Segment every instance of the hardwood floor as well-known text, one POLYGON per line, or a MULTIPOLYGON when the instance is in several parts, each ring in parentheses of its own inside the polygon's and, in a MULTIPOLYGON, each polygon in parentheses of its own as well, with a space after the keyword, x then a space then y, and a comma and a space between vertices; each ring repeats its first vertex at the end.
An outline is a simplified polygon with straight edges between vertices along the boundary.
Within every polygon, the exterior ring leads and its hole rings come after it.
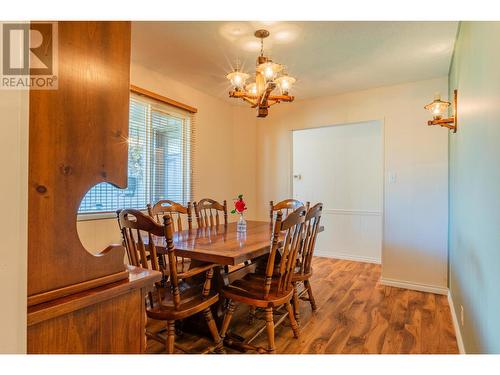
MULTIPOLYGON (((308 302, 302 301, 300 306, 301 326, 300 338, 295 340, 290 326, 286 323, 276 328, 275 332, 277 353, 325 353, 390 354, 403 353, 407 354, 430 353, 450 354, 458 353, 457 345, 448 304, 446 296, 379 285, 381 265, 316 257, 313 262, 314 272, 312 284, 318 309, 313 314, 308 302)), ((244 337, 249 337, 265 323, 262 314, 257 314, 258 318, 252 326, 247 323, 248 309, 241 304, 236 311, 231 324, 231 331, 244 337)), ((185 333, 175 341, 190 351, 201 351, 206 347, 208 339, 185 333)), ((148 353, 164 352, 164 347, 158 342, 148 341, 148 353)), ((265 332, 255 340, 254 344, 266 346, 265 332)), ((154 326, 159 322, 148 322, 154 326)), ((279 318, 279 314, 275 314, 275 320, 279 318)), ((227 353, 237 353, 229 349, 227 353)))

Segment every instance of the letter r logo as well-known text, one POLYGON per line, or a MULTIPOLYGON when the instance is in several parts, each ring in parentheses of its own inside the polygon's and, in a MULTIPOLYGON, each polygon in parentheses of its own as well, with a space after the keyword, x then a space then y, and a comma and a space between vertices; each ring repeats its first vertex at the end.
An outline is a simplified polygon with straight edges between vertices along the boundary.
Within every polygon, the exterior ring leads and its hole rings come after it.
POLYGON ((53 37, 52 23, 40 23, 32 22, 31 24, 25 23, 4 23, 2 31, 2 75, 53 75, 53 37))

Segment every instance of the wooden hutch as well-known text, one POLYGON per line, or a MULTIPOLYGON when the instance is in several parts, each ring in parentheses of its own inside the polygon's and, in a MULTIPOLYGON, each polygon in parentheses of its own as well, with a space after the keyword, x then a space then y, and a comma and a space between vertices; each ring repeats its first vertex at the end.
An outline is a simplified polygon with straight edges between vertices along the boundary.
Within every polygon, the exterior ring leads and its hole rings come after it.
POLYGON ((120 188, 126 188, 128 149, 127 145, 129 106, 131 30, 130 22, 58 22, 58 90, 30 90, 29 147, 28 280, 28 353, 139 353, 145 350, 146 341, 144 332, 146 323, 144 297, 146 292, 161 275, 157 272, 124 266, 125 249, 120 245, 110 246, 98 255, 91 255, 81 244, 77 231, 77 214, 80 202, 88 190, 97 183, 108 182, 120 188))

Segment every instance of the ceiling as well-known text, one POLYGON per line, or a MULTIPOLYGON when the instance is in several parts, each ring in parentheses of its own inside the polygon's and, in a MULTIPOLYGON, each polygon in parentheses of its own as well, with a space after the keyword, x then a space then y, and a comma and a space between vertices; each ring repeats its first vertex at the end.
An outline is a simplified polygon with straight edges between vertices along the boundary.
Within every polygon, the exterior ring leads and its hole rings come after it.
POLYGON ((299 100, 439 77, 447 75, 454 46, 458 22, 208 22, 132 22, 132 61, 159 72, 208 94, 225 99, 230 88, 225 76, 239 60, 247 74, 255 71, 255 61, 260 49, 260 41, 253 36, 254 31, 260 28, 267 28, 272 33, 264 42, 264 52, 275 61, 287 66, 289 74, 298 78, 292 94, 299 100))

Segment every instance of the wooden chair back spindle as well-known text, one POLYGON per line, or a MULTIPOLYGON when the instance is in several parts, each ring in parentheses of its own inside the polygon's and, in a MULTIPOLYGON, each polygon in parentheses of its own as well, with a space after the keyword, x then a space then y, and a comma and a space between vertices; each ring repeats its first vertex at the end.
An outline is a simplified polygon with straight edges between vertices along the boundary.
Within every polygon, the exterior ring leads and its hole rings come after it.
MULTIPOLYGON (((154 237, 160 237, 164 236, 164 231, 163 226, 157 223, 150 217, 135 209, 117 210, 118 221, 121 231, 124 245, 126 249, 129 261, 131 265, 148 269, 164 272, 158 261, 154 237), (144 244, 144 238, 148 238, 147 245, 144 244)), ((153 306, 153 297, 151 291, 148 294, 150 305, 153 306)), ((163 278, 160 284, 165 284, 165 278, 163 278)))
POLYGON ((222 204, 212 199, 206 198, 194 203, 195 215, 196 217, 198 228, 206 228, 215 226, 219 226, 221 224, 221 220, 218 213, 222 213, 225 226, 228 222, 227 206, 227 202, 225 199, 222 204))
POLYGON ((123 240, 131 265, 154 270, 159 270, 159 266, 157 262, 156 253, 156 249, 153 236, 163 237, 163 226, 157 223, 151 218, 138 210, 132 209, 126 209, 117 211, 119 226, 122 234, 123 240), (143 238, 148 238, 147 247, 144 243, 143 238))
POLYGON ((306 207, 300 206, 283 219, 283 212, 280 210, 277 212, 271 245, 271 249, 267 264, 266 270, 264 292, 264 298, 268 297, 273 287, 276 289, 273 294, 285 294, 293 288, 291 281, 299 250, 302 243, 303 231, 306 213, 306 207), (280 252, 280 261, 276 270, 275 261, 278 251, 280 252), (272 285, 273 275, 278 277, 278 282, 272 285), (284 239, 280 242, 280 236, 284 233, 284 239))
POLYGON ((303 275, 311 273, 311 265, 317 236, 320 225, 320 221, 323 208, 323 203, 318 203, 308 210, 305 218, 304 227, 304 238, 302 247, 300 253, 299 265, 298 273, 303 275))
POLYGON ((168 254, 169 275, 171 291, 173 299, 175 309, 178 310, 181 302, 179 286, 177 270, 177 259, 175 253, 175 247, 173 241, 173 226, 171 216, 167 214, 163 217, 164 223, 164 233, 166 241, 166 246, 168 254))
MULTIPOLYGON (((169 200, 159 200, 155 205, 148 204, 147 207, 149 215, 158 223, 162 225, 164 224, 163 217, 166 215, 170 216, 173 230, 174 232, 183 230, 183 217, 187 217, 187 226, 190 231, 192 228, 192 216, 191 203, 189 202, 184 206, 176 202, 169 200)), ((188 260, 184 258, 178 259, 181 268, 181 272, 184 272, 184 268, 189 264, 188 260)))
MULTIPOLYGON (((164 275, 168 275, 168 280, 165 276, 159 286, 164 287, 169 286, 175 309, 179 308, 181 303, 178 276, 178 262, 175 252, 175 247, 173 241, 173 225, 171 217, 169 214, 164 215, 163 220, 164 225, 158 224, 152 217, 148 216, 137 210, 131 209, 120 210, 118 214, 119 225, 121 229, 125 246, 131 260, 132 265, 155 270, 162 271, 164 275), (158 255, 155 244, 155 237, 160 237, 164 238, 163 242, 167 250, 167 260, 166 264, 160 265, 158 261, 158 255), (146 247, 144 243, 144 238, 148 239, 146 247)), ((157 288, 159 302, 162 298, 159 289, 157 288)), ((151 293, 149 295, 151 306, 153 305, 153 299, 151 293)))

